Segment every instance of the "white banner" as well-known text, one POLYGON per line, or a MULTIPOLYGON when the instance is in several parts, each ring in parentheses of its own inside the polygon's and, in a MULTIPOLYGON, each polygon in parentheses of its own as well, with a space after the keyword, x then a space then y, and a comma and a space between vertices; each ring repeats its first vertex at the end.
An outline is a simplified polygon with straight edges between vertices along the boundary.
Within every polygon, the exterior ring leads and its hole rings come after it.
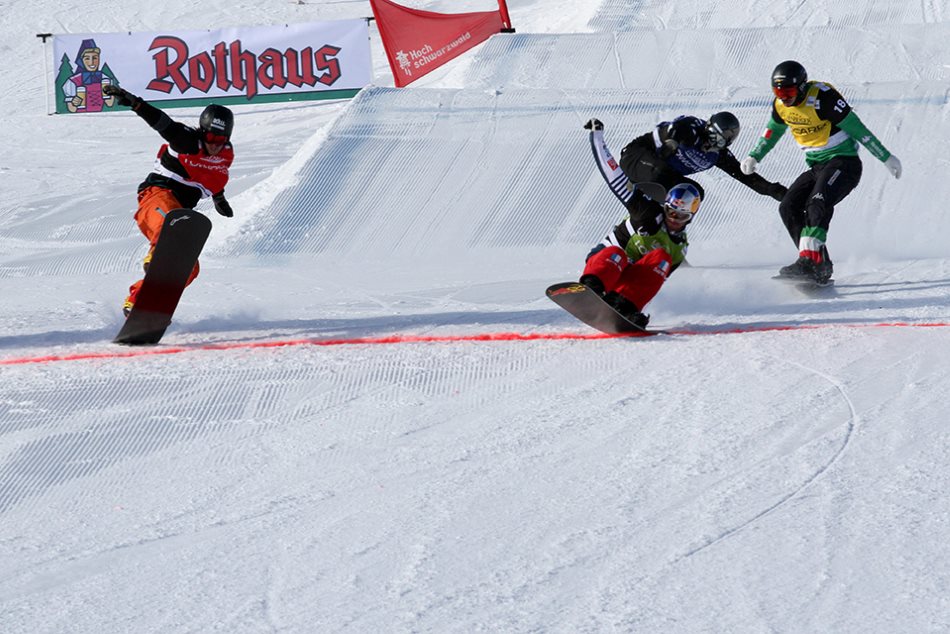
POLYGON ((373 80, 367 21, 360 19, 266 27, 236 27, 210 31, 57 35, 53 37, 53 91, 57 113, 101 112, 117 109, 113 98, 103 97, 102 86, 112 82, 160 107, 193 106, 214 102, 228 105, 280 101, 349 98, 373 80))

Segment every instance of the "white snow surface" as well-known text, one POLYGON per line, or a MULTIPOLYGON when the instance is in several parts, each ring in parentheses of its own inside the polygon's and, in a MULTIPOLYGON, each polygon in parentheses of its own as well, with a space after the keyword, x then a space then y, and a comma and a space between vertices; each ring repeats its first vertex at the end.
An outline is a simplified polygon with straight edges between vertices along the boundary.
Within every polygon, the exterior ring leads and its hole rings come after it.
MULTIPOLYGON (((376 82, 351 101, 237 107, 231 220, 202 205, 215 223, 198 280, 186 292, 162 345, 140 351, 112 345, 127 285, 136 279, 147 247, 132 220, 136 186, 148 171, 160 138, 134 115, 47 116, 41 32, 86 33, 265 24, 371 16, 367 1, 0 2, 0 52, 15 63, 0 94, 0 297, 0 628, 1 632, 950 632, 950 385, 948 161, 942 153, 950 133, 950 2, 774 0, 509 0, 515 34, 500 35, 405 89, 395 90, 374 24, 370 27, 376 82), (601 117, 613 151, 663 118, 732 109, 745 126, 734 150, 744 156, 767 120, 771 66, 792 57, 843 91, 864 121, 905 165, 899 181, 863 149, 864 180, 837 209, 828 238, 838 280, 834 291, 811 297, 769 278, 796 255, 771 200, 757 196, 720 172, 699 174, 710 195, 693 228, 688 266, 677 271, 648 308, 655 326, 687 333, 636 339, 601 339, 543 297, 546 285, 578 277, 586 253, 624 213, 595 170, 583 121, 601 117)), ((805 166, 790 138, 759 166, 766 177, 789 183, 805 166)), ((405 2, 439 12, 493 9, 491 0, 405 2)), ((171 116, 193 120, 198 110, 180 109, 171 116)))

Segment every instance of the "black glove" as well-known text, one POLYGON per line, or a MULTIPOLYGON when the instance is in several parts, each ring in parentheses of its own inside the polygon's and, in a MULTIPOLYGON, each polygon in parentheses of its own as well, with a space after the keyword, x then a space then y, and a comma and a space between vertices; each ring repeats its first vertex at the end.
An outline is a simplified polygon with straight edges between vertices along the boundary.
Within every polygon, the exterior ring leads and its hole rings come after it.
POLYGON ((592 118, 585 123, 583 127, 588 130, 603 130, 604 126, 602 122, 596 118, 592 118))
POLYGON ((781 184, 782 183, 771 183, 768 188, 767 195, 780 202, 782 201, 788 191, 786 187, 781 184))
POLYGON ((225 198, 223 191, 212 196, 212 199, 216 212, 225 217, 233 217, 233 212, 231 206, 225 198))
POLYGON ((135 110, 141 104, 142 99, 125 90, 120 87, 113 84, 108 84, 102 87, 102 93, 107 96, 114 96, 119 105, 129 107, 135 110))
POLYGON ((681 145, 692 147, 698 147, 701 143, 705 141, 703 128, 698 128, 691 120, 681 120, 675 122, 667 127, 667 139, 671 139, 681 145))

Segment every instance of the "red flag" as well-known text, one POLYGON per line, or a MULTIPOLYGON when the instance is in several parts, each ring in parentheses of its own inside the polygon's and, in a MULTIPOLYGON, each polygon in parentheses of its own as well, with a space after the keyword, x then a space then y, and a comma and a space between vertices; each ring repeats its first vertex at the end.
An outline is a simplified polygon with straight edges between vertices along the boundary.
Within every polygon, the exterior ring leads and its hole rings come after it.
POLYGON ((437 68, 507 27, 502 18, 500 11, 476 12, 456 14, 443 14, 407 8, 387 0, 370 0, 371 5, 393 74, 396 87, 403 87, 437 68))

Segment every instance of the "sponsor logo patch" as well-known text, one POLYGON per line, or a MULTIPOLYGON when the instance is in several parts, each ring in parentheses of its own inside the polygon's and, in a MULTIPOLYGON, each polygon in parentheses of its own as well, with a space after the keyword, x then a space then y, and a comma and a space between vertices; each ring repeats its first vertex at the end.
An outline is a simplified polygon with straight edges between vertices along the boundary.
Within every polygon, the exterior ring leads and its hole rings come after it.
POLYGON ((571 294, 575 293, 584 292, 587 290, 587 287, 583 285, 578 283, 552 292, 551 295, 554 296, 564 294, 571 294))

